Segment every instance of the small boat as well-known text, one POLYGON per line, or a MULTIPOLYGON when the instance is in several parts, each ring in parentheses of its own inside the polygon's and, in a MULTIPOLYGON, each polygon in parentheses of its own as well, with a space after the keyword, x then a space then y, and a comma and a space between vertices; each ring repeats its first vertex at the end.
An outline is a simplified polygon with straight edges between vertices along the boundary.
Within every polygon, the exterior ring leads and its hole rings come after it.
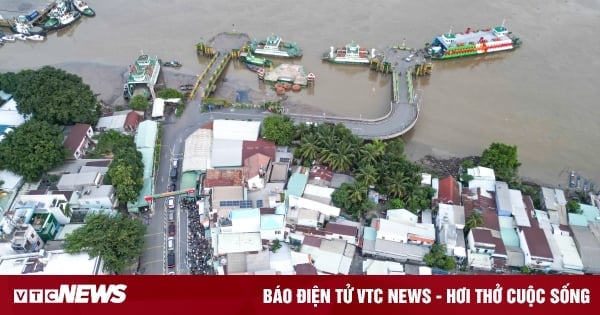
POLYGON ((16 18, 11 25, 11 29, 13 33, 17 33, 29 36, 30 35, 41 35, 45 37, 46 33, 42 27, 32 25, 30 21, 28 20, 26 16, 21 15, 16 18))
POLYGON ((45 37, 41 35, 31 35, 26 37, 28 40, 41 41, 45 40, 45 37))
POLYGON ((276 35, 272 35, 267 37, 267 39, 263 41, 258 41, 254 40, 249 45, 252 52, 257 55, 264 55, 288 58, 302 57, 302 50, 298 47, 296 43, 291 43, 283 41, 281 37, 276 35))
POLYGON ((375 49, 371 49, 371 55, 369 55, 369 50, 355 43, 350 43, 341 48, 335 49, 332 45, 329 52, 323 54, 323 60, 334 63, 345 64, 369 64, 371 60, 375 55, 375 49))
POLYGON ((250 70, 254 72, 258 72, 259 70, 264 69, 262 66, 260 66, 253 64, 249 63, 245 63, 246 67, 250 70))
POLYGON ((179 61, 173 60, 171 61, 165 62, 164 61, 163 66, 168 67, 178 68, 182 66, 182 65, 179 61))
POLYGON ((90 8, 88 4, 85 1, 81 0, 73 0, 73 7, 83 15, 89 17, 94 17, 96 14, 94 10, 90 8))
POLYGON ((23 34, 19 33, 15 34, 12 36, 16 39, 25 41, 26 39, 27 41, 27 36, 23 34))
POLYGON ((59 18, 59 24, 58 28, 64 28, 72 24, 78 20, 81 16, 82 15, 78 12, 70 11, 63 13, 59 18))
POLYGON ((14 42, 16 40, 15 36, 11 35, 3 35, 1 39, 6 42, 14 42))
POLYGON ((250 53, 245 52, 240 54, 240 60, 248 64, 257 65, 255 66, 269 67, 273 65, 272 61, 262 57, 258 57, 253 55, 250 53))
POLYGON ((448 59, 502 51, 513 50, 521 45, 521 40, 510 32, 504 26, 503 22, 502 25, 497 27, 478 30, 474 30, 467 28, 464 32, 458 33, 453 33, 452 30, 445 34, 435 37, 430 44, 425 44, 425 49, 432 59, 448 59))
POLYGON ((189 84, 183 84, 185 85, 180 85, 180 90, 185 91, 189 91, 193 90, 194 86, 195 85, 189 84))

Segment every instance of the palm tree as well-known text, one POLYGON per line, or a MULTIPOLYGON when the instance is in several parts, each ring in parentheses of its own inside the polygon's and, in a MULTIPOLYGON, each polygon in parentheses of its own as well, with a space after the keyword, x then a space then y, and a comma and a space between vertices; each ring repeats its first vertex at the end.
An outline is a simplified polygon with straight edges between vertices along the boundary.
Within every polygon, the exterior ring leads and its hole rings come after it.
POLYGON ((298 155, 301 159, 311 161, 318 159, 319 155, 319 148, 316 143, 316 136, 313 134, 307 134, 302 138, 301 143, 298 149, 299 150, 298 155))
POLYGON ((348 188, 348 197, 352 203, 358 204, 363 202, 366 199, 368 191, 366 186, 359 182, 355 181, 348 188))
POLYGON ((410 183, 410 177, 405 176, 403 172, 399 171, 395 171, 390 177, 386 177, 385 181, 388 194, 390 198, 398 198, 403 199, 409 187, 410 183))
POLYGON ((483 219, 482 215, 478 210, 474 210, 467 216, 465 224, 465 233, 469 233, 470 229, 478 227, 482 225, 483 225, 483 219))
POLYGON ((356 174, 355 175, 356 180, 362 183, 364 186, 369 187, 376 184, 378 179, 378 174, 377 170, 374 165, 370 164, 368 164, 359 168, 356 174))
POLYGON ((348 171, 352 167, 354 160, 354 152, 350 144, 346 143, 338 143, 336 147, 331 150, 328 150, 327 154, 323 158, 323 162, 327 163, 331 168, 332 170, 337 171, 344 172, 348 171))

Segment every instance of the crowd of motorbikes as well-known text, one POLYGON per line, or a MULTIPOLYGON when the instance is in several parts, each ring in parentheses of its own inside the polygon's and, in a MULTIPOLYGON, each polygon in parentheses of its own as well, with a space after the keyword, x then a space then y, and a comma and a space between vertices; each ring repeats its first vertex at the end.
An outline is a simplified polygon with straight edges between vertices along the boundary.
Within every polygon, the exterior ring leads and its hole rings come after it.
POLYGON ((201 216, 199 211, 199 207, 195 200, 190 198, 184 198, 181 202, 181 209, 187 211, 188 221, 188 233, 187 237, 188 247, 186 254, 188 268, 191 275, 207 275, 214 274, 213 261, 213 253, 210 239, 206 237, 206 230, 201 221, 201 216))

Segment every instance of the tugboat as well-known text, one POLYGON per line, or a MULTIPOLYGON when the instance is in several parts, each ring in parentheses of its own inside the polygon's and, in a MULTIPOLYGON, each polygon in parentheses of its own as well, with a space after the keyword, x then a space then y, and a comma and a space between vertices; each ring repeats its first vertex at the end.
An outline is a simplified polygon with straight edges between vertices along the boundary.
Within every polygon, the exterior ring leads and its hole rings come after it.
POLYGON ((80 19, 81 15, 79 12, 73 11, 68 11, 59 17, 59 24, 58 28, 61 29, 66 27, 72 24, 78 20, 80 19))
POLYGON ((245 52, 240 54, 240 60, 248 64, 265 67, 270 67, 274 64, 273 63, 272 61, 262 57, 258 57, 253 55, 250 53, 245 52))
POLYGON ((501 26, 479 30, 474 30, 467 28, 465 32, 457 33, 453 33, 452 30, 433 39, 432 44, 425 44, 425 49, 432 59, 446 59, 483 54, 501 51, 513 50, 521 45, 521 40, 508 31, 503 22, 501 26))
POLYGON ((375 49, 371 49, 371 55, 369 55, 368 49, 360 47, 361 46, 355 43, 350 43, 341 48, 335 49, 332 45, 329 52, 324 53, 322 59, 329 62, 341 64, 369 64, 371 60, 375 55, 375 49))
POLYGON ((283 42, 281 37, 275 35, 267 36, 267 39, 263 41, 252 41, 249 46, 253 54, 259 55, 276 56, 276 57, 291 58, 302 57, 302 50, 298 47, 296 43, 283 42))
POLYGON ((75 9, 83 15, 89 17, 94 17, 96 14, 94 10, 90 8, 88 4, 85 1, 81 0, 73 0, 72 4, 75 9))

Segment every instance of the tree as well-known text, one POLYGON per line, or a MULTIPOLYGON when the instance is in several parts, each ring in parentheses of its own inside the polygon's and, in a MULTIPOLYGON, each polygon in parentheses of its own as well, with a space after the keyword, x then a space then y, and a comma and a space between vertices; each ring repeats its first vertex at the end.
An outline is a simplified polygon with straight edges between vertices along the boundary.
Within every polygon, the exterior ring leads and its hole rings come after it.
POLYGON ((333 171, 337 171, 344 172, 348 171, 352 168, 354 160, 354 151, 349 143, 345 142, 337 143, 336 147, 329 151, 327 155, 323 157, 323 161, 329 165, 333 171))
POLYGON ((0 164, 3 169, 9 170, 24 177, 26 181, 31 182, 38 181, 45 172, 61 164, 64 160, 67 154, 66 150, 62 144, 64 137, 60 127, 38 120, 29 120, 22 125, 16 128, 14 132, 8 134, 4 140, 0 143, 0 164))
POLYGON ((101 133, 98 138, 98 144, 96 145, 95 152, 97 154, 104 155, 108 155, 113 154, 119 148, 130 147, 134 148, 135 146, 134 138, 133 137, 119 132, 114 130, 109 130, 109 131, 101 133))
POLYGON ((572 213, 579 214, 582 212, 580 208, 581 208, 579 203, 575 200, 569 200, 566 205, 566 207, 569 213, 572 213))
POLYGON ((521 164, 518 160, 518 155, 517 148, 518 147, 496 142, 491 144, 488 148, 483 151, 480 161, 480 165, 494 169, 495 174, 498 180, 509 182, 516 180, 518 173, 518 169, 521 164))
POLYGON ((432 267, 439 268, 445 270, 452 270, 456 268, 456 263, 453 257, 446 255, 446 246, 441 244, 436 243, 433 244, 429 253, 424 256, 424 261, 428 267, 432 267))
POLYGON ((375 166, 371 164, 369 164, 359 168, 356 172, 355 175, 356 180, 362 183, 365 187, 369 187, 376 184, 378 179, 378 174, 377 170, 375 166))
POLYGON ((278 145, 288 145, 294 140, 296 133, 295 127, 290 117, 285 115, 271 115, 263 119, 262 126, 262 136, 266 139, 271 141, 275 141, 278 145))
POLYGON ((282 246, 279 240, 277 239, 275 239, 272 244, 270 248, 270 250, 274 253, 276 253, 282 246))
POLYGON ((475 210, 470 213, 466 218, 465 227, 465 233, 467 233, 472 229, 483 225, 483 217, 481 213, 480 212, 475 210))
POLYGON ((87 252, 90 257, 99 257, 103 260, 104 266, 104 271, 119 274, 132 264, 133 260, 139 257, 142 253, 144 242, 144 237, 146 230, 146 225, 139 220, 121 215, 117 215, 113 216, 101 214, 91 214, 86 217, 86 224, 67 235, 65 242, 65 252, 72 253, 87 252))
POLYGON ((131 98, 130 102, 130 106, 133 110, 140 111, 145 111, 150 105, 150 104, 147 98, 143 95, 136 95, 131 98))
POLYGON ((179 91, 175 89, 170 88, 166 88, 161 90, 157 93, 157 97, 159 98, 166 99, 174 99, 178 98, 183 100, 184 96, 184 94, 179 91))
POLYGON ((13 94, 18 104, 18 110, 21 114, 30 115, 34 118, 58 125, 70 125, 76 123, 86 123, 95 125, 99 118, 100 105, 95 95, 88 85, 83 82, 81 77, 50 66, 45 66, 37 70, 23 70, 15 74, 3 74, 0 82, 2 89, 13 94))
POLYGON ((306 134, 301 140, 300 145, 297 149, 297 157, 298 157, 304 160, 308 160, 310 162, 319 158, 319 152, 320 150, 318 146, 317 147, 316 136, 313 134, 306 134))
POLYGON ((137 200, 140 191, 143 185, 143 165, 141 153, 132 146, 116 150, 115 155, 106 175, 106 181, 115 187, 115 193, 121 205, 124 205, 128 202, 137 200))

